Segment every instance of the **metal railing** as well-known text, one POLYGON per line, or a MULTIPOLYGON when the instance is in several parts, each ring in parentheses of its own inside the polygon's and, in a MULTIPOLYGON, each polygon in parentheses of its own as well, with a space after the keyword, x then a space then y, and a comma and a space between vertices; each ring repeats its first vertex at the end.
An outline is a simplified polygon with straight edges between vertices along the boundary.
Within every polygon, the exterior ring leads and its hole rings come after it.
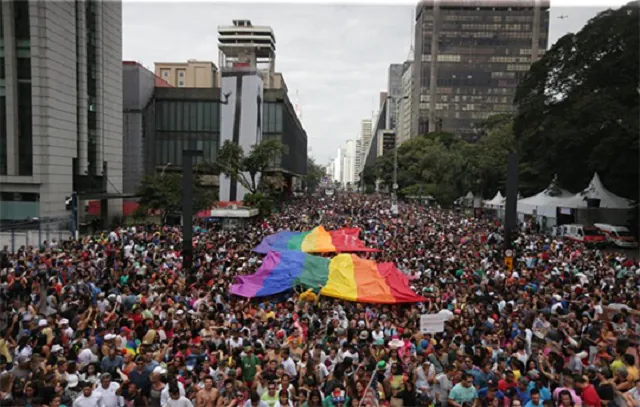
POLYGON ((56 219, 41 219, 19 222, 4 222, 0 223, 0 249, 7 247, 13 254, 22 247, 39 247, 46 243, 51 243, 54 239, 58 242, 70 239, 72 236, 69 226, 69 219, 54 218, 56 219))

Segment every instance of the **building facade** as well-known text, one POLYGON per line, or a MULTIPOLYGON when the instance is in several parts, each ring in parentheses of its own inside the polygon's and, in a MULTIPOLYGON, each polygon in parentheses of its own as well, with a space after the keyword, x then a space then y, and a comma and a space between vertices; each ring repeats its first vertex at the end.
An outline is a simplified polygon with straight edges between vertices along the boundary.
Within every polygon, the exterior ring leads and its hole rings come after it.
POLYGON ((155 75, 168 83, 174 87, 203 88, 210 88, 219 87, 218 70, 215 64, 210 61, 199 61, 191 59, 186 62, 155 62, 155 75))
MULTIPOLYGON (((0 189, 2 193, 0 204, 0 220, 20 220, 35 217, 42 219, 69 219, 70 215, 64 203, 74 190, 83 199, 103 199, 121 194, 123 189, 122 56, 122 5, 120 1, 101 2, 94 0, 67 2, 21 0, 2 2, 0 6, 2 27, 0 31, 2 49, 0 87, 0 189)), ((122 199, 113 199, 104 205, 105 215, 119 215, 122 210, 122 199)))
POLYGON ((388 95, 391 99, 389 104, 390 120, 390 128, 395 130, 398 117, 399 106, 400 106, 402 95, 402 77, 404 68, 404 64, 390 64, 388 71, 388 95))
POLYGON ((400 101, 398 112, 398 122, 395 129, 398 142, 398 146, 411 138, 411 126, 412 110, 411 97, 413 89, 413 64, 409 63, 406 67, 406 69, 402 77, 402 98, 400 101))
MULTIPOLYGON (((166 170, 179 171, 182 164, 182 150, 189 148, 203 150, 203 156, 196 159, 195 163, 214 163, 220 146, 221 126, 221 89, 156 87, 153 98, 145 110, 144 128, 145 136, 145 173, 154 173, 166 170)), ((262 115, 262 139, 277 138, 289 149, 274 166, 274 170, 281 171, 289 182, 306 174, 307 166, 307 136, 284 89, 266 89, 263 94, 262 115)))
POLYGON ((347 140, 343 146, 343 177, 342 182, 345 186, 349 185, 352 186, 356 181, 355 172, 355 168, 356 144, 354 140, 347 140))
POLYGON ((127 175, 123 180, 123 190, 125 194, 135 194, 145 173, 144 158, 144 111, 152 100, 156 83, 158 79, 155 74, 137 62, 129 61, 124 61, 122 66, 123 88, 123 173, 127 175))
POLYGON ((451 132, 471 141, 478 136, 477 124, 493 114, 514 112, 513 100, 518 82, 528 70, 531 63, 539 58, 547 48, 549 23, 549 1, 523 0, 423 0, 418 5, 416 11, 412 106, 414 114, 410 135, 415 136, 438 130, 451 132))

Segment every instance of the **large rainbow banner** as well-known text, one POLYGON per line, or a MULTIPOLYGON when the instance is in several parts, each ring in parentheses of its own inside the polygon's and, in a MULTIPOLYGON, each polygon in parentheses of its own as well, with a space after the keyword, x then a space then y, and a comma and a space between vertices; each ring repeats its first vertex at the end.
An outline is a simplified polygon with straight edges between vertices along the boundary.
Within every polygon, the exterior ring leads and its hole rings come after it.
POLYGON ((302 286, 306 288, 320 288, 321 295, 357 302, 390 304, 397 303, 411 303, 425 301, 424 297, 418 295, 411 290, 407 277, 398 270, 393 263, 378 263, 360 258, 352 254, 340 254, 331 259, 310 255, 306 253, 291 251, 269 252, 257 272, 252 275, 236 277, 236 283, 231 288, 231 293, 237 295, 249 298, 267 296, 284 292, 296 286, 302 286))
POLYGON ((355 252, 374 252, 378 249, 367 248, 359 238, 360 229, 356 228, 343 228, 332 231, 327 231, 323 226, 319 226, 309 231, 303 232, 281 231, 275 234, 265 237, 259 245, 253 250, 257 253, 266 254, 271 251, 282 251, 289 250, 310 253, 355 252))

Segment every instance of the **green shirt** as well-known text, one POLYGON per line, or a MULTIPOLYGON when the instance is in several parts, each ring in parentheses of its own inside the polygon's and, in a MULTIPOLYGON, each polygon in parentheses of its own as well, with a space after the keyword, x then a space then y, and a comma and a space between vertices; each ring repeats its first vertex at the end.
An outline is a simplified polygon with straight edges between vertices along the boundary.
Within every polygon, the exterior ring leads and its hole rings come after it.
POLYGON ((254 381, 257 371, 257 366, 260 360, 256 356, 252 354, 251 356, 246 356, 242 358, 242 375, 244 381, 254 381))
POLYGON ((278 392, 275 393, 273 397, 269 396, 268 391, 266 391, 266 392, 262 394, 261 399, 263 401, 271 407, 272 407, 276 404, 275 403, 279 401, 279 397, 278 392))

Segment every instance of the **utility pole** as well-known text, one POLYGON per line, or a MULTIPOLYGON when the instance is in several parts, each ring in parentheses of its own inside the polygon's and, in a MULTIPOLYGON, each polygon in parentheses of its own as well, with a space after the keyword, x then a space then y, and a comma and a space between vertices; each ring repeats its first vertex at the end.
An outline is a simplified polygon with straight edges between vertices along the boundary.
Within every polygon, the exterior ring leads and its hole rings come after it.
POLYGON ((183 191, 182 212, 183 237, 182 248, 182 260, 183 270, 188 273, 190 272, 193 264, 193 223, 192 225, 193 217, 193 157, 203 156, 203 150, 195 150, 185 149, 183 151, 182 174, 182 187, 183 191))

